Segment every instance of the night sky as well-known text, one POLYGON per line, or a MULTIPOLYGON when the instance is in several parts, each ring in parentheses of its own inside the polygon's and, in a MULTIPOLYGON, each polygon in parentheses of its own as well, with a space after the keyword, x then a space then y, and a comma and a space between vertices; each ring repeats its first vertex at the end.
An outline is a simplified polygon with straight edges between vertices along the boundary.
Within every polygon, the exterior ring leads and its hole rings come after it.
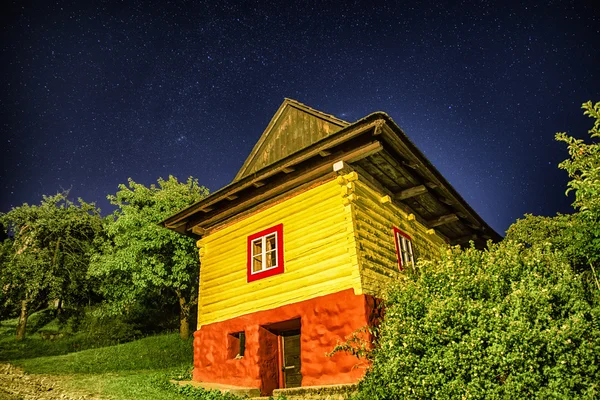
POLYGON ((499 2, 388 2, 329 2, 325 1, 277 2, 64 1, 4 2, 2 8, 2 68, 0 100, 0 213, 25 202, 39 204, 42 196, 70 188, 71 197, 97 203, 105 214, 113 211, 105 197, 130 178, 147 185, 171 174, 182 180, 192 175, 213 192, 231 181, 285 96, 350 122, 376 111, 386 111, 464 198, 499 234, 524 213, 547 215, 570 211, 571 200, 564 195, 568 176, 556 164, 568 157, 565 145, 554 141, 557 130, 585 138, 593 120, 583 116, 579 105, 586 100, 600 101, 600 10, 589 1, 499 2))

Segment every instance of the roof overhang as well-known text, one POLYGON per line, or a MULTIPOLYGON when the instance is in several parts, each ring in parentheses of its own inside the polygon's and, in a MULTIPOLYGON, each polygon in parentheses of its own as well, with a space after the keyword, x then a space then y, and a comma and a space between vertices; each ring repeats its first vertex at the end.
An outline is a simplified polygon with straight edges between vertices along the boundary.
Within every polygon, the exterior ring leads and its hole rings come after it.
POLYGON ((395 122, 385 113, 378 112, 370 115, 315 143, 273 164, 230 184, 198 202, 161 222, 163 226, 180 233, 198 238, 214 227, 253 210, 258 206, 277 201, 290 192, 329 179, 333 179, 337 174, 332 167, 335 163, 342 162, 383 193, 389 195, 394 203, 406 212, 414 215, 417 220, 429 228, 434 229, 451 244, 464 244, 473 239, 478 247, 484 247, 487 240, 497 241, 501 238, 466 202, 408 138, 395 122))

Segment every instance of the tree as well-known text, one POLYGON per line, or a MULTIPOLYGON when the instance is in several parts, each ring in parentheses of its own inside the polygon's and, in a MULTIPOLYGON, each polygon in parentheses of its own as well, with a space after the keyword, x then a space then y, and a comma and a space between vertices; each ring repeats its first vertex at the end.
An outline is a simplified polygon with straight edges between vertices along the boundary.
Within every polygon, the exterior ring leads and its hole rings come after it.
POLYGON ((600 387, 600 284, 596 268, 600 255, 600 144, 593 141, 600 136, 600 103, 583 105, 586 114, 595 119, 591 145, 562 133, 557 134, 556 139, 567 143, 571 158, 558 165, 569 173, 568 191, 575 191, 575 214, 546 217, 528 215, 511 226, 500 244, 489 244, 487 250, 449 248, 441 260, 419 263, 417 270, 389 290, 385 303, 386 313, 378 334, 378 343, 370 357, 374 362, 360 385, 359 397, 371 399, 414 398, 479 398, 484 399, 525 398, 599 398, 600 387))
MULTIPOLYGON (((4 234, 4 239, 0 243, 0 320, 8 319, 15 316, 16 308, 16 299, 18 296, 15 292, 15 288, 12 284, 10 277, 8 263, 11 262, 14 256, 14 250, 13 241, 2 230, 0 235, 4 234)), ((4 229, 1 226, 0 229, 4 229)))
POLYGON ((559 164, 559 168, 566 170, 571 179, 568 183, 567 194, 572 190, 575 194, 575 200, 573 206, 579 211, 575 215, 576 228, 573 233, 574 239, 573 243, 579 248, 579 252, 585 254, 587 263, 595 277, 600 259, 600 143, 596 140, 600 139, 600 102, 593 104, 590 100, 582 105, 584 114, 595 120, 593 126, 588 132, 592 140, 591 144, 586 144, 584 140, 574 138, 563 133, 556 133, 556 139, 567 144, 570 158, 559 164))
POLYGON ((32 307, 50 298, 57 299, 59 303, 58 312, 64 302, 75 304, 88 295, 87 276, 90 254, 94 238, 101 230, 101 221, 98 209, 92 204, 79 199, 77 204, 69 201, 66 192, 51 196, 44 196, 40 206, 24 204, 4 214, 0 214, 0 221, 6 228, 6 233, 12 233, 14 238, 5 240, 2 249, 2 292, 17 298, 20 303, 20 317, 17 329, 17 340, 25 338, 27 320, 32 307))
POLYGON ((188 339, 190 333, 189 322, 190 308, 197 303, 198 290, 199 260, 194 239, 178 234, 159 226, 159 222, 208 195, 208 190, 191 177, 185 182, 180 182, 172 175, 166 180, 158 178, 158 184, 147 187, 130 179, 127 185, 121 184, 117 193, 108 197, 111 203, 118 207, 114 214, 105 221, 106 236, 99 244, 100 252, 94 258, 90 273, 101 280, 101 290, 106 298, 106 313, 127 313, 147 295, 160 296, 166 295, 178 302, 180 311, 180 335, 182 339, 188 339))
MULTIPOLYGON (((563 169, 567 171, 571 180, 568 184, 567 193, 571 191, 575 191, 575 201, 572 205, 585 215, 596 214, 600 213, 600 143, 594 142, 590 144, 586 144, 583 140, 572 137, 563 132, 556 134, 556 140, 567 143, 570 158, 559 164, 559 168, 563 169)), ((592 140, 596 138, 600 138, 600 102, 593 104, 590 100, 581 106, 585 110, 584 114, 594 119, 593 127, 588 132, 592 140)))

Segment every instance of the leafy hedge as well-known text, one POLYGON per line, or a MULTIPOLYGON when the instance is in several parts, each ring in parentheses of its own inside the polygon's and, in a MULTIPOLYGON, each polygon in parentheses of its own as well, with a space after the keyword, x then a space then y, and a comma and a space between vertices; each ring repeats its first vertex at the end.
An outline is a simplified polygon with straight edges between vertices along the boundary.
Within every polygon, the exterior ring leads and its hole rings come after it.
POLYGON ((570 158, 559 165, 571 178, 567 192, 575 191, 575 214, 552 217, 527 216, 510 227, 503 242, 489 245, 487 250, 449 248, 441 260, 419 263, 419 269, 390 289, 386 299, 386 315, 380 328, 377 345, 368 356, 374 363, 359 386, 359 397, 365 399, 505 399, 528 398, 549 399, 600 398, 600 198, 600 103, 583 103, 584 113, 596 121, 589 132, 592 139, 591 145, 560 132, 555 138, 567 144, 570 158))
POLYGON ((449 399, 464 398, 498 399, 515 398, 596 398, 600 393, 600 309, 596 292, 595 302, 589 303, 582 279, 561 256, 550 248, 527 248, 516 242, 511 241, 491 246, 488 251, 452 249, 440 261, 422 265, 421 274, 391 289, 386 304, 386 316, 380 331, 379 346, 374 353, 374 365, 360 386, 361 397, 366 399, 423 398, 449 399))

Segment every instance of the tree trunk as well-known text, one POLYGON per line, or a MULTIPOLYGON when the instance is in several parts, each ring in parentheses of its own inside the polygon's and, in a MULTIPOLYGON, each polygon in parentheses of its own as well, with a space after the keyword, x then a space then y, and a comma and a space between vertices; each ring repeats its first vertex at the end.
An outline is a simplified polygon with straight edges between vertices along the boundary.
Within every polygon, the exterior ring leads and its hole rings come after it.
POLYGON ((57 307, 55 311, 55 316, 56 316, 60 315, 63 311, 63 309, 62 305, 63 301, 61 297, 58 302, 57 307))
POLYGON ((25 338, 27 321, 29 309, 28 311, 28 300, 26 299, 21 301, 21 313, 19 321, 17 326, 16 339, 17 340, 22 340, 25 338))
POLYGON ((190 305, 186 301, 186 300, 183 296, 179 296, 180 314, 180 338, 183 340, 187 340, 190 335, 190 326, 189 317, 190 305))

